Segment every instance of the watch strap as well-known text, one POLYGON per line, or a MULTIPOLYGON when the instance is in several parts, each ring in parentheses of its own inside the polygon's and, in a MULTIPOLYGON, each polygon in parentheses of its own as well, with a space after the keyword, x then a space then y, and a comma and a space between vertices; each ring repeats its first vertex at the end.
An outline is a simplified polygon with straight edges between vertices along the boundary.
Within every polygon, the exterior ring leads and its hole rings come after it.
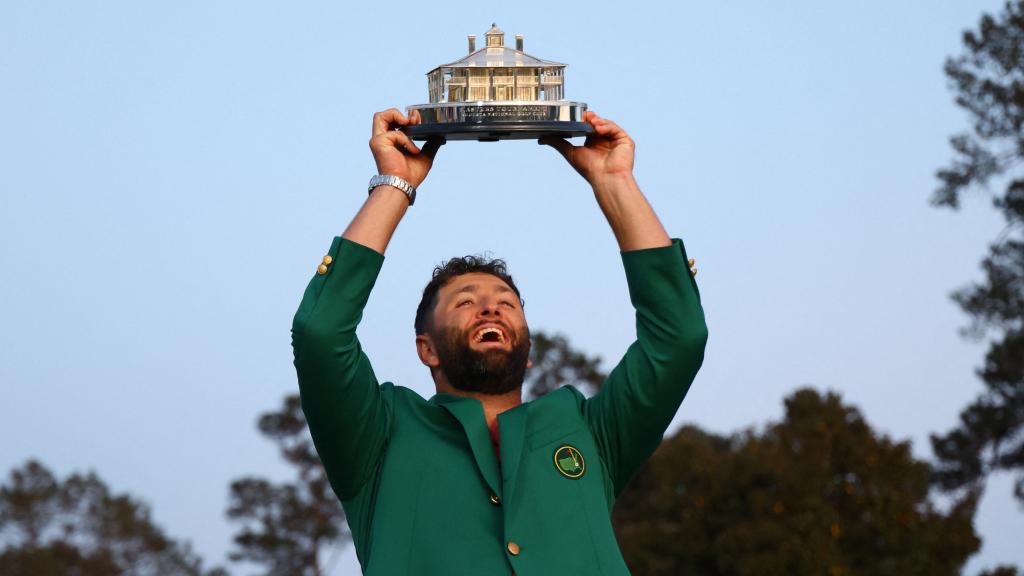
POLYGON ((409 204, 411 207, 414 203, 416 195, 416 189, 405 180, 397 176, 391 175, 378 175, 371 177, 368 187, 368 193, 370 193, 377 187, 383 185, 391 186, 400 190, 408 197, 409 204))

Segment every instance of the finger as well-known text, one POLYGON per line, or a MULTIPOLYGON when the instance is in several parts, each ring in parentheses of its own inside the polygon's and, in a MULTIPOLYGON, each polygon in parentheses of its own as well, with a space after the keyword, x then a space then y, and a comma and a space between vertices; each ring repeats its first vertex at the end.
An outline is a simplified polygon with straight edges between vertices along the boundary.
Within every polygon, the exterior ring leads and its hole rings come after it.
POLYGON ((420 113, 418 109, 414 109, 410 111, 408 118, 409 118, 409 125, 417 125, 422 122, 422 118, 420 113))
POLYGON ((390 141, 395 147, 401 151, 413 154, 419 154, 421 151, 411 139, 402 131, 395 130, 384 134, 383 137, 390 141))
POLYGON ((588 140, 586 144, 591 144, 591 137, 596 137, 603 141, 612 140, 616 140, 624 138, 628 138, 628 134, 615 123, 609 120, 599 116, 595 113, 588 111, 584 116, 593 129, 593 136, 588 136, 588 140))
POLYGON ((409 124, 409 119, 398 110, 393 108, 374 114, 373 121, 373 135, 375 136, 386 132, 397 126, 403 126, 409 124))
POLYGON ((691 258, 689 259, 688 260, 688 266, 692 268, 695 264, 695 259, 691 258))
POLYGON ((576 147, 566 140, 564 139, 553 136, 544 136, 538 140, 538 144, 551 146, 557 150, 567 161, 571 163, 574 150, 576 147))
POLYGON ((614 122, 603 118, 597 118, 593 124, 596 133, 605 137, 620 137, 626 135, 625 131, 614 122))
POLYGON ((395 149, 401 152, 407 152, 417 154, 421 151, 412 142, 407 135, 400 131, 390 131, 385 133, 374 136, 370 141, 370 149, 376 152, 384 151, 388 149, 395 149))
POLYGON ((599 116, 596 112, 588 111, 587 115, 586 120, 591 126, 595 128, 595 133, 597 127, 607 122, 603 117, 599 116))
POLYGON ((431 136, 427 141, 421 150, 423 154, 427 155, 432 161, 438 150, 442 146, 447 142, 443 137, 435 136, 431 136))

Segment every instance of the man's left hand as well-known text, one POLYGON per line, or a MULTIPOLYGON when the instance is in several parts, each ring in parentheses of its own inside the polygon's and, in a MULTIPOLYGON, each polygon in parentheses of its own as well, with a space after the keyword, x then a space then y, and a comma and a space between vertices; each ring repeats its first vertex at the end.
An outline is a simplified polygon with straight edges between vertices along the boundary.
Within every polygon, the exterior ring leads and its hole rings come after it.
POLYGON ((632 176, 635 145, 633 141, 625 131, 612 121, 599 117, 596 113, 588 111, 584 115, 583 120, 590 124, 594 132, 586 138, 583 146, 575 146, 566 140, 553 136, 544 136, 537 143, 551 146, 560 152, 574 169, 579 173, 593 186, 597 186, 607 179, 632 176))

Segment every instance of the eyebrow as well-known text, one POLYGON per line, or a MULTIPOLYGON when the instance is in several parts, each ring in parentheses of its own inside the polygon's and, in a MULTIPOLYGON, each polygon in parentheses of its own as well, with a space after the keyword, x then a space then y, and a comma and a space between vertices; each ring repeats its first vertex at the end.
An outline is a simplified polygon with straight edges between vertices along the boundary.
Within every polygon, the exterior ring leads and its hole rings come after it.
MULTIPOLYGON (((473 293, 480 287, 476 284, 467 284, 457 290, 454 294, 456 295, 462 293, 473 293)), ((514 292, 512 289, 504 285, 497 285, 496 291, 500 293, 510 293, 514 292)))

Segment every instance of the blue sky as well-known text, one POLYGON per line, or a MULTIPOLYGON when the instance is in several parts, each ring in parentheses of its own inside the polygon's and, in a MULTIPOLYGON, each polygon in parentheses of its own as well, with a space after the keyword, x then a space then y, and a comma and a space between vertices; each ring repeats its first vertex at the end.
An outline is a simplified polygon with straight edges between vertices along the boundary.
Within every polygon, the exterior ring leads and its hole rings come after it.
MULTIPOLYGON (((229 480, 250 473, 285 479, 287 471, 254 429, 255 418, 295 390, 288 328, 302 290, 326 249, 359 207, 374 166, 366 145, 373 111, 427 101, 425 72, 464 54, 466 34, 482 35, 492 22, 524 38, 527 53, 567 63, 566 94, 625 127, 637 142, 636 176, 671 234, 683 238, 697 265, 711 335, 705 365, 677 418, 723 433, 780 418, 782 398, 800 385, 837 390, 875 426, 929 457, 928 433, 947 430, 981 386, 974 373, 986 346, 958 336, 967 320, 947 295, 980 275, 978 263, 1003 224, 981 196, 957 213, 929 207, 935 171, 950 159, 947 136, 967 128, 966 117, 954 106, 941 69, 945 57, 960 51, 960 33, 1001 2, 721 3, 393 3, 353 7, 335 3, 203 2, 10 2, 0 5, 0 341, 0 470, 36 456, 60 473, 93 468, 114 487, 145 498, 170 534, 190 539, 209 562, 224 562, 232 530, 223 517, 229 480)), ((455 143, 445 146, 392 244, 359 333, 380 377, 431 395, 433 386, 414 354, 411 316, 433 265, 447 256, 485 251, 507 258, 525 297, 532 328, 564 333, 580 348, 614 362, 632 339, 633 322, 615 243, 585 184, 554 151, 529 142, 455 143)), ((1011 535, 1024 532, 1024 515, 1012 499, 1009 479, 996 477, 976 521, 986 546, 970 568, 1024 560, 1011 535)), ((333 573, 358 573, 353 555, 344 552, 333 573)))

